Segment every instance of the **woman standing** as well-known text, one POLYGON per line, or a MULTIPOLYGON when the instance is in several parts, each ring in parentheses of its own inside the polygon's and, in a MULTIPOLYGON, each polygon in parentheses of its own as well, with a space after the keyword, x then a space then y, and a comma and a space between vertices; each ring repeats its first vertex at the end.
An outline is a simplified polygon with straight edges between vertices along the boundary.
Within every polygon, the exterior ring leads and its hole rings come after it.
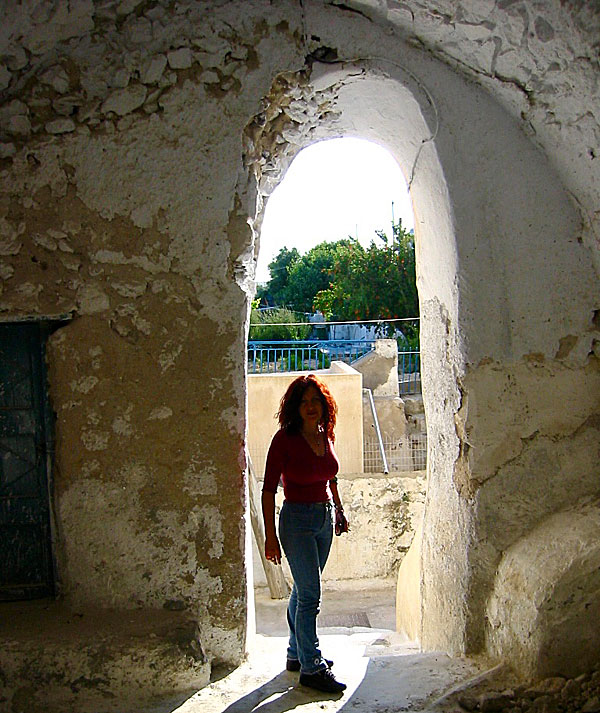
POLYGON ((326 385, 313 374, 296 378, 289 386, 281 401, 278 417, 280 429, 273 438, 267 457, 262 498, 262 505, 266 536, 265 553, 268 560, 281 564, 281 550, 275 527, 275 494, 281 477, 285 498, 279 518, 279 536, 292 573, 294 583, 287 610, 288 627, 290 632, 286 669, 293 671, 300 670, 300 684, 335 694, 344 690, 346 685, 336 680, 331 670, 332 662, 324 659, 319 648, 316 623, 321 597, 321 573, 329 555, 333 532, 332 502, 329 497, 328 485, 343 531, 347 530, 337 486, 339 463, 333 447, 337 407, 326 385))

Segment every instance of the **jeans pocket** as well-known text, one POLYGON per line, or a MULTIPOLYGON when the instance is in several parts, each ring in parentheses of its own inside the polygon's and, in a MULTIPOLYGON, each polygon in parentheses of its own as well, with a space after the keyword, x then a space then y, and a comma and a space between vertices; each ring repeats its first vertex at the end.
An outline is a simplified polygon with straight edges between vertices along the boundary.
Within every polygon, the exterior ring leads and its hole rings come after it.
POLYGON ((306 531, 314 528, 314 512, 307 509, 291 509, 287 514, 287 523, 289 528, 293 531, 306 531))
POLYGON ((284 504, 280 516, 280 537, 284 547, 288 546, 288 542, 293 548, 298 537, 311 534, 314 530, 314 512, 309 508, 294 504, 288 505, 284 504))

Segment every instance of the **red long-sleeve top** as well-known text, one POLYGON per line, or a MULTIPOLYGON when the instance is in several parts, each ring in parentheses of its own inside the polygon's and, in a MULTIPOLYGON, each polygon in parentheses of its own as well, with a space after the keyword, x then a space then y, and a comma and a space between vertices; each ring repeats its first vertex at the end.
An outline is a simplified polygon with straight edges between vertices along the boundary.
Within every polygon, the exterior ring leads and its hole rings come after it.
POLYGON ((280 429, 273 438, 267 455, 263 490, 275 493, 281 477, 286 501, 300 503, 326 502, 329 498, 327 483, 339 472, 339 462, 331 441, 327 438, 324 456, 317 455, 306 440, 301 434, 289 434, 280 429))

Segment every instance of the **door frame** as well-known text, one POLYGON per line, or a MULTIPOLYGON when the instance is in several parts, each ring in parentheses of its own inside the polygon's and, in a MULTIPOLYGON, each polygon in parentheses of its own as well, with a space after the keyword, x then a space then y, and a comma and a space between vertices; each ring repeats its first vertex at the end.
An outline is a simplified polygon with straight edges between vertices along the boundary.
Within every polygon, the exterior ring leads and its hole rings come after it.
POLYGON ((38 413, 43 440, 43 454, 40 465, 44 469, 47 504, 47 533, 45 547, 47 560, 44 565, 48 582, 37 589, 24 586, 6 586, 2 591, 0 601, 16 601, 52 597, 56 596, 58 587, 58 574, 56 560, 56 525, 53 496, 53 469, 55 450, 55 419, 49 395, 46 353, 47 340, 54 331, 67 322, 67 317, 59 319, 40 319, 8 320, 0 322, 2 326, 12 327, 27 326, 34 328, 34 333, 36 353, 35 358, 38 362, 37 374, 34 375, 39 393, 39 399, 35 407, 38 413))

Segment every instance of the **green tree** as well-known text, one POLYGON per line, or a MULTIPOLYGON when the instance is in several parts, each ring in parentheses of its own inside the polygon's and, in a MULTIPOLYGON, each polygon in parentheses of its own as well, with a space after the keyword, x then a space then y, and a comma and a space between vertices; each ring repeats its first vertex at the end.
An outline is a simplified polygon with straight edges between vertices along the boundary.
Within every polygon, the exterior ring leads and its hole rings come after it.
POLYGON ((283 247, 269 266, 271 278, 267 284, 256 291, 262 305, 287 307, 302 312, 311 312, 315 296, 321 290, 328 289, 330 280, 330 272, 333 267, 336 253, 344 246, 350 244, 351 240, 341 240, 334 242, 323 242, 316 245, 305 254, 301 256, 296 248, 283 247))
POLYGON ((351 240, 341 240, 334 242, 322 242, 318 244, 290 265, 287 285, 285 289, 285 304, 300 312, 312 312, 314 299, 319 291, 327 289, 330 284, 330 273, 334 266, 337 253, 350 244, 351 240))
POLYGON ((416 288, 414 235, 403 228, 400 221, 394 227, 394 235, 391 245, 384 231, 377 231, 377 236, 383 243, 380 247, 373 240, 366 250, 354 239, 336 252, 334 264, 330 272, 330 286, 317 294, 313 303, 314 308, 320 310, 328 319, 333 316, 342 320, 392 319, 418 316, 418 297, 416 288))
POLYGON ((286 247, 283 247, 269 264, 270 279, 265 286, 260 286, 257 291, 257 297, 262 305, 269 306, 280 305, 282 306, 286 304, 286 291, 288 283, 290 269, 296 261, 300 259, 300 254, 295 247, 290 250, 286 247))

